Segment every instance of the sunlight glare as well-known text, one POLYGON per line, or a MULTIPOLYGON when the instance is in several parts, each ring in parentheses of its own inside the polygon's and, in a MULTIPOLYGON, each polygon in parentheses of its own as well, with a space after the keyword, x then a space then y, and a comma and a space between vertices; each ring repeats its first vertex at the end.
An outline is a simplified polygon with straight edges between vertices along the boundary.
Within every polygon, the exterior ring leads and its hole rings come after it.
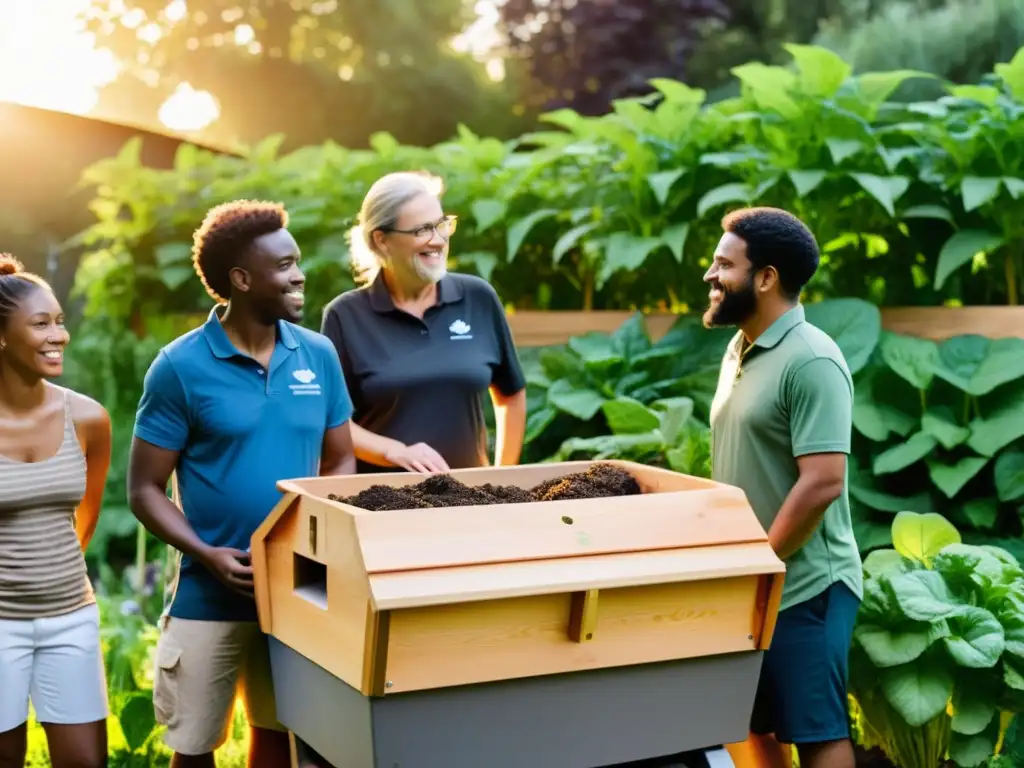
POLYGON ((88 4, 88 0, 48 0, 44 3, 34 2, 11 3, 4 9, 5 19, 0 28, 0 99, 36 107, 80 114, 88 113, 98 103, 98 89, 116 79, 120 66, 108 49, 96 50, 93 36, 84 31, 84 24, 76 17, 88 4))
POLYGON ((187 13, 187 5, 185 0, 172 0, 166 7, 163 12, 166 19, 172 23, 180 21, 184 18, 187 13))
POLYGON ((219 104, 213 95, 207 91, 197 91, 187 81, 179 84, 175 91, 160 107, 158 117, 163 124, 174 131, 189 132, 201 130, 215 121, 220 116, 219 104))

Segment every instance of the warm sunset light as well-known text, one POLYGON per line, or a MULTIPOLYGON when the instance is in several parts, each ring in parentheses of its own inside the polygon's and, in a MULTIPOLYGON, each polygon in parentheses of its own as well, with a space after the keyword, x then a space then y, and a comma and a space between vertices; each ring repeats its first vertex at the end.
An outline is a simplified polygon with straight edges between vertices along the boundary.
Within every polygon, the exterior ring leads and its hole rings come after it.
MULTIPOLYGON (((119 64, 109 50, 96 48, 93 36, 85 31, 78 14, 88 6, 88 0, 37 0, 33 2, 8 2, 4 8, 4 22, 0 27, 0 100, 77 114, 88 114, 97 106, 100 88, 113 81, 119 72, 119 64)), ((196 131, 206 127, 219 116, 219 107, 211 94, 194 89, 186 82, 164 103, 158 117, 165 127, 175 131, 196 131)), ((187 8, 185 0, 171 0, 164 13, 169 19, 182 18, 187 8)), ((141 40, 159 31, 154 25, 142 25, 137 29, 141 40)), ((127 15, 121 22, 132 29, 134 20, 127 15)))

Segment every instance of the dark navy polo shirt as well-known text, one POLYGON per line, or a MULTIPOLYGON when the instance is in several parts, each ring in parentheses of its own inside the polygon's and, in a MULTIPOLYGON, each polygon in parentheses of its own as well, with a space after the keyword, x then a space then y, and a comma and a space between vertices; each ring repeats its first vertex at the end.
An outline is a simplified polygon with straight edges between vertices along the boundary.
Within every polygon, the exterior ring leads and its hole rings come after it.
MULTIPOLYGON (((210 545, 248 550, 253 533, 282 496, 275 486, 280 479, 317 476, 325 432, 350 419, 352 407, 335 350, 322 335, 279 320, 278 337, 268 369, 236 349, 224 330, 214 308, 204 326, 186 333, 162 349, 147 372, 134 428, 134 436, 159 447, 180 453, 176 472, 183 513, 201 540, 210 545)), ((230 590, 198 563, 183 556, 170 616, 190 619, 232 621, 256 620, 255 601, 230 590)))
MULTIPOLYGON (((410 444, 424 441, 438 451, 453 469, 490 465, 482 398, 492 384, 506 396, 524 389, 525 381, 501 302, 490 284, 474 275, 448 274, 439 281, 437 303, 427 309, 422 319, 396 308, 381 274, 370 284, 337 296, 324 310, 322 333, 334 342, 354 405, 354 421, 367 430, 410 444)), ((388 469, 359 461, 359 472, 380 472, 388 469)))

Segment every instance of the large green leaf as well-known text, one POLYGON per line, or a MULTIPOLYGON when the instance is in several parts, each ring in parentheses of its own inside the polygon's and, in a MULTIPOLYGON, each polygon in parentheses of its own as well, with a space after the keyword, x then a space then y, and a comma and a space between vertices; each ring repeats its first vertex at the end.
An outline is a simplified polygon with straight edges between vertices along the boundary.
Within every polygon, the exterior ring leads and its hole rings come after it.
POLYGON ((957 613, 960 608, 949 591, 941 575, 935 571, 923 570, 917 570, 887 577, 897 604, 906 618, 916 622, 934 622, 949 618, 957 613))
POLYGON ((553 408, 546 407, 533 411, 528 415, 525 428, 524 442, 529 443, 538 438, 551 423, 557 415, 557 411, 553 408))
POLYGON ((994 469, 995 481, 999 500, 1006 502, 1013 502, 1024 497, 1024 450, 1013 450, 1002 453, 996 460, 994 469))
POLYGON ((554 382, 548 390, 548 401, 554 407, 584 421, 588 421, 595 416, 605 402, 605 398, 597 391, 587 388, 577 388, 564 378, 554 382))
POLYGON ((996 499, 989 497, 967 499, 961 511, 974 527, 980 530, 991 530, 995 528, 998 518, 999 507, 996 499))
POLYGON ((876 442, 884 442, 892 432, 902 437, 908 436, 919 423, 918 419, 900 410, 882 399, 883 389, 880 384, 876 384, 879 374, 878 369, 869 369, 856 383, 854 392, 853 425, 858 432, 876 442))
POLYGON ((948 239, 940 251, 934 281, 934 290, 940 290, 950 275, 973 258, 976 254, 989 252, 1003 245, 1004 239, 1001 235, 984 230, 966 229, 957 232, 948 239))
POLYGON ((118 720, 128 746, 133 752, 141 748, 146 742, 157 726, 153 709, 151 696, 144 694, 136 694, 127 700, 118 715, 118 720))
POLYGON ((635 312, 612 333, 610 338, 614 349, 618 351, 626 361, 631 361, 636 357, 650 350, 652 346, 646 327, 646 322, 642 313, 635 312))
POLYGON ((881 334, 881 313, 875 305, 857 298, 839 298, 805 305, 805 316, 808 322, 819 328, 831 337, 839 347, 852 374, 856 374, 866 365, 879 341, 881 334))
POLYGON ((600 363, 617 362, 622 360, 622 352, 616 346, 612 337, 607 334, 596 332, 590 332, 583 335, 571 337, 567 345, 574 352, 586 363, 600 363))
POLYGON ((668 226, 663 229, 660 235, 661 241, 669 248, 677 262, 682 263, 683 253, 689 230, 689 222, 679 222, 668 226))
POLYGON ((967 441, 968 446, 983 456, 991 457, 1004 448, 1024 436, 1024 386, 1011 394, 982 418, 971 421, 971 434, 967 441))
POLYGON ((596 228, 597 224, 593 222, 589 222, 575 226, 563 233, 556 242, 552 251, 552 262, 557 265, 566 253, 574 247, 575 247, 581 238, 596 228))
POLYGON ((799 74, 799 88, 805 94, 820 98, 828 98, 833 97, 852 72, 852 67, 841 57, 832 50, 819 46, 785 43, 784 48, 793 58, 799 74))
POLYGON ((956 615, 949 618, 950 635, 943 640, 952 659, 961 667, 974 668, 990 668, 995 666, 1002 654, 1005 646, 1003 628, 997 619, 991 612, 976 606, 963 606, 956 615))
POLYGON ((601 407, 613 434, 635 434, 648 433, 658 428, 660 424, 659 416, 639 402, 631 398, 621 397, 613 400, 605 401, 601 407))
POLYGON ((995 692, 991 690, 991 686, 979 685, 972 680, 972 684, 958 686, 953 701, 953 713, 952 728, 954 732, 966 735, 972 735, 980 733, 988 726, 997 712, 997 704, 995 692))
POLYGON ((937 640, 949 634, 949 630, 946 621, 934 622, 903 622, 898 626, 890 628, 880 626, 867 622, 858 622, 853 636, 874 664, 881 668, 897 666, 912 661, 920 656, 937 640))
POLYGON ((661 238, 651 237, 643 237, 629 233, 617 232, 608 238, 605 253, 605 272, 609 275, 618 270, 634 271, 643 265, 644 261, 651 252, 663 244, 661 238))
POLYGON ((987 177, 965 176, 961 182, 961 193, 965 211, 969 212, 993 200, 998 194, 1002 180, 998 177, 987 177))
POLYGON ((939 357, 938 345, 934 341, 885 332, 881 334, 880 349, 883 359, 895 373, 917 389, 926 391, 931 383, 939 357))
POLYGON ((684 427, 693 414, 694 404, 693 399, 686 397, 676 397, 659 401, 653 404, 660 407, 660 417, 659 429, 667 445, 676 445, 684 427))
POLYGON ((500 200, 483 198, 476 200, 471 204, 471 209, 474 219, 476 220, 478 231, 482 232, 488 229, 503 218, 506 213, 507 207, 505 202, 500 200))
POLYGON ((673 169, 675 170, 660 171, 648 175, 647 180, 659 204, 664 205, 668 197, 671 188, 680 177, 685 173, 685 169, 673 169))
POLYGON ((961 536, 955 527, 942 516, 936 513, 921 514, 910 512, 899 512, 893 522, 893 546, 902 556, 927 564, 947 545, 961 542, 961 536))
POLYGON ((929 476, 934 484, 949 498, 954 497, 988 463, 989 459, 975 456, 962 458, 952 465, 935 460, 928 460, 929 476))
POLYGON ((963 443, 970 434, 970 429, 959 424, 956 416, 950 408, 943 406, 934 406, 929 408, 922 418, 921 425, 923 431, 933 437, 945 448, 949 450, 963 443))
POLYGON ((864 173, 850 173, 851 177, 883 207, 890 216, 895 216, 895 200, 899 198, 907 188, 909 180, 903 177, 892 176, 886 177, 864 173))
POLYGON ((964 735, 954 731, 951 735, 950 740, 949 754, 951 761, 961 768, 980 768, 988 763, 994 753, 999 734, 999 721, 996 717, 983 732, 972 735, 964 735))
POLYGON ((533 211, 510 225, 507 231, 507 258, 509 262, 513 261, 524 241, 534 227, 541 221, 556 215, 557 211, 552 209, 539 209, 533 211))
POLYGON ((826 171, 822 170, 791 170, 786 173, 791 180, 799 197, 805 197, 816 189, 826 177, 826 171))
POLYGON ((849 494, 858 501, 875 510, 893 514, 903 511, 909 511, 921 513, 935 512, 934 505, 930 495, 922 492, 911 496, 898 496, 882 492, 867 484, 867 480, 854 479, 851 475, 849 486, 849 494))
POLYGON ((1004 82, 1016 99, 1020 102, 1024 102, 1024 48, 1018 50, 1009 63, 997 63, 994 68, 994 72, 1004 82))
POLYGON ((937 445, 935 438, 923 432, 917 432, 904 442, 897 444, 875 457, 873 464, 873 472, 878 475, 897 472, 917 462, 929 455, 937 445))
POLYGON ((952 672, 944 662, 937 660, 930 654, 924 654, 911 662, 895 667, 880 670, 881 686, 886 699, 911 728, 920 727, 945 710, 953 694, 954 679, 952 672))
POLYGON ((939 347, 939 360, 935 371, 936 375, 967 393, 976 396, 985 395, 1001 385, 1024 377, 1024 339, 1008 338, 991 340, 979 335, 962 335, 943 342, 939 347))
POLYGON ((697 205, 697 215, 702 218, 712 209, 728 203, 747 203, 753 196, 753 190, 747 185, 740 183, 729 183, 713 189, 703 195, 697 205))

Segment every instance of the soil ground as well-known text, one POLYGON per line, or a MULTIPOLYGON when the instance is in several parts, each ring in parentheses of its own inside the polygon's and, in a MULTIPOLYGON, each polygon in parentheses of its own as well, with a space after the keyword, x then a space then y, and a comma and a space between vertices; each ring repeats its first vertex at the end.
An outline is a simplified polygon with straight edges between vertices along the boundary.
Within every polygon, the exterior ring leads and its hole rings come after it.
POLYGON ((583 472, 570 474, 544 482, 528 490, 515 486, 497 486, 492 484, 470 487, 446 474, 430 476, 418 484, 397 488, 384 485, 374 485, 353 496, 342 498, 331 494, 329 498, 371 511, 517 503, 639 495, 641 491, 638 482, 628 472, 606 464, 597 463, 583 472))

